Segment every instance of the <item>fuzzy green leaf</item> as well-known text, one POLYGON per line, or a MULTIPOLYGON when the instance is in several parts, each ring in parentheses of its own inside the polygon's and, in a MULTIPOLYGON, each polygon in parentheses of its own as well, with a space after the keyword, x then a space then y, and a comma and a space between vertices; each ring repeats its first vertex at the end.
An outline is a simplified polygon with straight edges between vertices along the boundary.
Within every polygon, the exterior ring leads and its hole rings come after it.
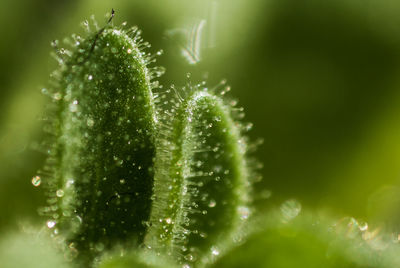
MULTIPOLYGON (((232 117, 231 107, 227 105, 218 97, 212 93, 205 90, 196 90, 185 99, 177 102, 175 118, 168 128, 172 129, 167 139, 160 139, 160 144, 157 154, 154 203, 151 219, 152 226, 145 240, 150 246, 164 250, 176 257, 182 263, 205 263, 219 254, 220 249, 214 246, 216 242, 222 240, 231 241, 233 233, 237 232, 250 213, 248 192, 249 190, 248 169, 245 157, 246 151, 246 143, 241 134, 241 127, 232 117)), ((168 122, 170 113, 168 111, 164 122, 168 122)))
POLYGON ((65 237, 68 251, 78 254, 83 263, 88 263, 98 252, 119 244, 131 246, 142 242, 146 228, 145 223, 149 219, 153 182, 153 160, 155 153, 154 137, 156 116, 153 101, 151 79, 154 75, 147 66, 152 60, 141 50, 145 45, 136 29, 127 30, 108 26, 98 31, 93 32, 85 39, 75 37, 71 51, 58 48, 61 70, 55 73, 56 87, 50 94, 54 107, 50 116, 50 129, 54 137, 54 143, 49 151, 49 156, 44 174, 48 173, 49 207, 45 209, 51 217, 47 225, 65 237))

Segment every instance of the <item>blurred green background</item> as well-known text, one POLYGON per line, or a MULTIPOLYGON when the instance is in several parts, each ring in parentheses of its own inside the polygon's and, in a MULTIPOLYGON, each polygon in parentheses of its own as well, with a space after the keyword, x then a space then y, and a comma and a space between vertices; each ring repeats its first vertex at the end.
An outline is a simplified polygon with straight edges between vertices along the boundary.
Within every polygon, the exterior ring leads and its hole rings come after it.
POLYGON ((18 226, 20 222, 41 223, 36 209, 45 203, 43 189, 32 187, 31 180, 44 161, 44 155, 34 149, 41 140, 43 126, 40 120, 46 100, 40 93, 42 87, 48 87, 48 76, 57 65, 50 55, 50 41, 83 32, 79 24, 93 13, 101 26, 106 22, 105 14, 114 8, 116 12, 114 23, 119 24, 125 21, 142 29, 144 39, 152 44, 151 52, 164 49, 164 55, 158 59, 158 64, 167 68, 167 73, 160 80, 164 86, 185 84, 187 72, 192 73, 191 80, 197 82, 206 77, 210 86, 218 84, 221 79, 227 79, 232 88, 231 96, 237 98, 246 111, 246 120, 255 124, 249 135, 252 139, 263 138, 264 143, 255 154, 264 165, 262 170, 263 180, 257 185, 256 204, 262 210, 293 197, 305 207, 333 211, 337 216, 350 215, 368 220, 374 219, 381 211, 382 203, 394 203, 386 214, 391 214, 400 207, 391 199, 385 198, 387 192, 398 197, 400 178, 400 80, 400 2, 393 0, 214 0, 95 0, 58 0, 4 0, 0 13, 0 233, 18 226), (184 40, 170 33, 189 29, 203 19, 206 23, 201 35, 200 61, 192 66, 181 54, 181 45, 184 40))

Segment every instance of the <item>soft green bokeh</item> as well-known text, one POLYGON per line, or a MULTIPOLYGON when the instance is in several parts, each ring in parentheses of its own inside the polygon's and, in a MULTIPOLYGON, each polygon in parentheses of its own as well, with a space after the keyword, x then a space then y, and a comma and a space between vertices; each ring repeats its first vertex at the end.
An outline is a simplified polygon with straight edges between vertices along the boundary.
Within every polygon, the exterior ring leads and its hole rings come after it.
POLYGON ((29 268, 49 268, 53 267, 64 268, 69 267, 68 262, 65 260, 63 255, 56 249, 52 240, 46 232, 46 230, 34 228, 30 227, 20 232, 12 232, 1 236, 0 243, 0 251, 1 267, 4 268, 31 267, 29 268))

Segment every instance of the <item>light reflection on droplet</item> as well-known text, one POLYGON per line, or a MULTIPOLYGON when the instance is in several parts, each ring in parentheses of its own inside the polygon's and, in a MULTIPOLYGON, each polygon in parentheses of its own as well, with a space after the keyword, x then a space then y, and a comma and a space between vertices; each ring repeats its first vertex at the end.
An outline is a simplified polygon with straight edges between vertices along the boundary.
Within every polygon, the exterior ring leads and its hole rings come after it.
POLYGON ((37 187, 40 186, 41 182, 41 177, 39 176, 35 176, 32 178, 32 182, 33 186, 37 187))
POLYGON ((94 120, 93 119, 89 117, 87 120, 87 122, 86 122, 88 127, 93 127, 94 123, 94 120))
POLYGON ((59 100, 60 100, 62 96, 61 97, 61 93, 57 92, 53 94, 53 99, 58 101, 59 100))
POLYGON ((217 256, 221 253, 220 252, 218 248, 214 246, 212 248, 211 246, 211 251, 212 255, 217 256))
POLYGON ((164 52, 162 49, 156 52, 158 53, 155 53, 159 56, 163 54, 164 52))
POLYGON ((66 183, 66 187, 68 188, 72 186, 74 184, 74 180, 72 179, 68 179, 66 183))
POLYGON ((359 222, 359 227, 360 231, 361 231, 363 232, 368 230, 368 223, 366 222, 359 222))
POLYGON ((216 201, 212 199, 211 199, 208 205, 211 209, 212 208, 216 206, 216 201))
POLYGON ((63 197, 64 195, 64 191, 61 189, 60 189, 56 191, 56 196, 59 197, 63 197))
POLYGON ((301 203, 294 199, 291 199, 286 201, 281 205, 280 209, 283 217, 283 222, 287 222, 293 219, 298 216, 301 211, 302 208, 301 203))
POLYGON ((72 112, 76 112, 78 109, 77 104, 78 106, 78 102, 79 101, 75 100, 69 105, 69 110, 72 112))
POLYGON ((238 208, 239 215, 242 220, 248 219, 249 215, 250 215, 250 211, 248 207, 241 206, 239 207, 238 208))
POLYGON ((51 220, 49 220, 49 222, 48 220, 46 224, 47 226, 47 227, 51 229, 52 228, 56 225, 56 222, 51 220))

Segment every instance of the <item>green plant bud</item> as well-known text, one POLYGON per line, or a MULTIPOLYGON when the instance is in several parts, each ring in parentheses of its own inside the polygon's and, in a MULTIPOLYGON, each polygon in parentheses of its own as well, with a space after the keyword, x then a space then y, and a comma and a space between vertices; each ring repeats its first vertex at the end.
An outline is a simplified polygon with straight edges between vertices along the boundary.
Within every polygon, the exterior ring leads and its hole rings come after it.
POLYGON ((161 68, 149 69, 148 64, 154 61, 153 57, 142 51, 148 44, 143 42, 136 28, 127 30, 122 27, 112 27, 108 24, 105 28, 90 32, 86 38, 74 37, 71 50, 57 48, 60 70, 53 74, 55 83, 52 91, 45 91, 52 99, 47 128, 53 136, 53 143, 48 151, 49 157, 42 173, 46 177, 49 190, 48 207, 44 208, 46 214, 51 216, 46 225, 65 238, 68 251, 87 263, 100 252, 118 244, 132 246, 142 242, 146 229, 145 222, 149 219, 153 184, 153 161, 155 154, 155 126, 156 118, 152 90, 158 83, 150 81, 163 73, 161 68))
POLYGON ((171 114, 176 113, 172 123, 159 132, 169 138, 159 138, 159 142, 156 160, 155 191, 151 219, 152 226, 146 238, 147 245, 161 251, 165 250, 182 264, 205 263, 219 254, 220 249, 215 246, 217 241, 224 240, 232 240, 248 217, 250 213, 249 204, 249 171, 246 159, 246 143, 242 133, 242 126, 233 119, 234 112, 231 106, 224 103, 222 99, 209 91, 197 88, 186 98, 178 97, 174 108, 165 113, 164 123, 170 121, 171 114))

